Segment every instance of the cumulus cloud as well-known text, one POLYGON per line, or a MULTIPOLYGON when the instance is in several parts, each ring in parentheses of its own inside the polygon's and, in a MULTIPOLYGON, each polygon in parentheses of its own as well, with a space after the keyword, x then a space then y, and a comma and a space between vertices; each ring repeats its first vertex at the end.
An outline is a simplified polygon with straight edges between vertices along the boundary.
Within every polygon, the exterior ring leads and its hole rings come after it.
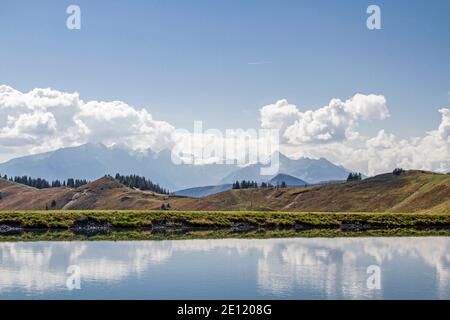
POLYGON ((365 120, 378 119, 383 120, 390 116, 389 111, 386 104, 386 100, 383 95, 379 95, 369 94, 371 95, 356 94, 356 95, 344 102, 342 102, 338 99, 334 99, 338 105, 343 105, 344 110, 358 118, 365 120))
POLYGON ((442 114, 442 120, 440 125, 438 129, 438 133, 442 139, 448 141, 446 142, 450 142, 450 109, 444 108, 443 108, 438 111, 442 114))
POLYGON ((396 142, 394 141, 396 140, 395 135, 388 133, 383 129, 384 130, 380 130, 376 136, 368 140, 367 140, 366 144, 369 148, 380 149, 390 149, 394 147, 396 142))
POLYGON ((398 139, 393 135, 382 130, 373 138, 366 141, 366 156, 368 164, 368 172, 371 174, 379 173, 395 167, 402 167, 408 169, 418 169, 435 171, 445 173, 450 171, 450 109, 444 109, 439 110, 442 114, 441 122, 438 128, 427 133, 422 137, 417 137, 409 139, 398 139))
POLYGON ((118 143, 126 145, 135 150, 143 150, 149 148, 159 150, 170 145, 174 128, 166 122, 154 120, 151 115, 144 109, 138 110, 127 104, 119 101, 106 102, 91 101, 80 106, 80 112, 74 116, 74 120, 78 125, 83 134, 89 141, 100 142, 110 145, 118 143))
POLYGON ((329 104, 316 110, 308 110, 304 112, 299 111, 295 105, 290 104, 285 100, 280 100, 274 104, 265 106, 260 110, 261 118, 261 126, 264 128, 279 129, 286 142, 294 144, 327 143, 349 139, 354 139, 359 136, 356 130, 360 121, 378 119, 382 120, 390 116, 386 104, 386 100, 384 96, 380 95, 369 95, 357 94, 346 101, 338 99, 332 99, 329 104))
POLYGON ((138 109, 123 102, 117 101, 108 102, 98 101, 91 101, 85 102, 81 100, 78 93, 68 93, 50 89, 43 89, 39 88, 23 93, 3 84, 0 88, 0 147, 5 148, 11 153, 32 153, 46 151, 62 147, 77 145, 89 142, 101 142, 107 145, 119 144, 134 150, 150 149, 157 150, 170 145, 174 128, 166 122, 154 120, 150 113, 144 109, 138 109))
POLYGON ((448 125, 449 121, 450 109, 441 109, 442 118, 440 123, 435 130, 430 131, 420 137, 414 137, 406 139, 402 139, 393 134, 383 129, 378 132, 374 137, 368 138, 362 137, 356 140, 349 140, 324 144, 286 145, 284 149, 286 153, 294 155, 298 157, 303 156, 315 158, 324 157, 333 162, 344 166, 352 170, 360 171, 369 175, 373 175, 391 171, 397 167, 401 167, 405 169, 415 169, 432 171, 445 173, 450 171, 450 145, 448 125))
POLYGON ((290 126, 294 124, 296 120, 300 117, 300 113, 296 105, 289 104, 287 100, 283 99, 278 101, 274 104, 269 105, 262 107, 260 111, 261 119, 261 124, 262 128, 269 129, 279 129, 283 132, 290 126))
POLYGON ((393 134, 382 129, 374 137, 368 138, 359 134, 358 127, 362 121, 383 120, 390 116, 385 97, 381 95, 369 95, 357 94, 348 100, 332 99, 328 105, 315 110, 300 111, 296 106, 283 100, 261 108, 261 127, 266 128, 278 128, 284 139, 282 149, 285 153, 299 157, 303 156, 316 158, 325 157, 331 161, 342 165, 353 170, 357 170, 369 175, 377 174, 389 171, 396 167, 402 167, 406 169, 418 169, 445 172, 450 172, 450 109, 443 108, 438 111, 443 115, 438 127, 422 136, 405 139, 400 139, 393 134))
MULTIPOLYGON (((315 158, 324 157, 333 162, 369 175, 390 171, 396 167, 444 172, 450 171, 450 109, 442 107, 439 111, 442 117, 436 128, 419 137, 404 139, 398 137, 392 133, 382 129, 373 137, 365 137, 357 131, 362 122, 385 119, 390 116, 385 97, 381 95, 369 94, 357 94, 347 100, 333 99, 325 106, 314 110, 303 110, 283 99, 260 109, 261 129, 278 129, 282 138, 281 151, 292 157, 305 156, 315 158)), ((0 87, 0 161, 13 157, 53 150, 63 147, 74 146, 89 142, 101 142, 108 146, 119 145, 135 151, 151 149, 156 151, 176 145, 177 141, 186 137, 167 122, 155 120, 146 109, 140 109, 120 101, 83 101, 78 94, 38 88, 25 93, 4 85, 0 87)), ((208 148, 225 145, 229 142, 226 137, 217 138, 206 132, 201 132, 201 139, 208 148)), ((181 147, 184 153, 189 151, 188 144, 183 143, 181 147)), ((193 150, 202 154, 209 150, 193 150)), ((256 141, 265 141, 260 137, 255 137, 256 141)))

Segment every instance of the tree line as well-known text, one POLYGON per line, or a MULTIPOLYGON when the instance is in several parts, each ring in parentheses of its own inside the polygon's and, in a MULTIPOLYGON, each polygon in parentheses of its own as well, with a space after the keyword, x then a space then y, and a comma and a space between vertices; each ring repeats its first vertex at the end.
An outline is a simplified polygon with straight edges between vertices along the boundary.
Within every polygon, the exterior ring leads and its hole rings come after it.
POLYGON ((351 172, 351 174, 350 172, 347 178, 347 182, 356 181, 361 181, 362 179, 362 174, 360 173, 355 172, 351 172))
POLYGON ((134 188, 145 191, 151 191, 162 194, 169 194, 169 191, 158 184, 154 183, 150 180, 145 178, 146 177, 135 175, 120 175, 118 172, 115 176, 115 179, 122 184, 131 188, 134 188))
MULTIPOLYGON (((89 181, 85 179, 78 179, 70 178, 66 180, 54 180, 50 182, 48 180, 41 178, 33 178, 25 175, 23 176, 8 177, 7 175, 0 176, 0 178, 13 182, 25 185, 39 189, 53 188, 62 187, 74 188, 78 188, 89 183, 89 181)), ((152 191, 158 193, 165 194, 169 194, 169 191, 158 184, 154 183, 150 180, 144 177, 136 175, 124 175, 116 174, 115 179, 126 186, 146 191, 152 191)))
POLYGON ((276 188, 274 187, 281 188, 286 188, 287 184, 283 181, 275 186, 273 184, 269 183, 263 182, 259 185, 256 181, 244 180, 240 181, 237 181, 232 184, 232 189, 245 189, 272 188, 276 188))
POLYGON ((89 182, 85 179, 75 179, 71 178, 62 181, 58 179, 50 182, 45 179, 41 178, 33 178, 26 175, 22 176, 8 177, 7 175, 3 175, 2 178, 9 181, 25 185, 39 189, 53 188, 58 187, 64 187, 77 188, 83 186, 89 182))

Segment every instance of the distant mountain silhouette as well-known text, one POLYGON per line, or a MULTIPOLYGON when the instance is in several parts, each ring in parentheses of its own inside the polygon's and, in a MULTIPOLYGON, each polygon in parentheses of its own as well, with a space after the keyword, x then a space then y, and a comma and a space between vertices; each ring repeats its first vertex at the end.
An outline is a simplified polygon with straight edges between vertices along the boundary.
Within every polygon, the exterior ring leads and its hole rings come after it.
MULTIPOLYGON (((287 174, 294 177, 310 183, 315 183, 333 181, 346 180, 350 171, 340 166, 334 164, 324 158, 317 159, 301 158, 297 160, 291 159, 279 152, 279 173, 287 174)), ((274 177, 261 175, 261 168, 269 166, 267 165, 259 163, 243 167, 231 173, 222 180, 223 183, 231 183, 237 180, 253 180, 259 182, 266 182, 274 177)))
POLYGON ((275 186, 280 185, 284 182, 289 187, 294 187, 305 186, 309 184, 303 180, 297 178, 293 176, 281 173, 281 174, 276 175, 274 178, 270 179, 269 183, 275 186))
MULTIPOLYGON (((171 153, 168 149, 157 153, 150 151, 142 153, 131 153, 124 149, 117 147, 108 148, 102 144, 94 144, 90 143, 75 147, 63 148, 55 151, 17 158, 0 164, 0 174, 11 176, 26 176, 44 178, 50 181, 58 179, 63 180, 70 178, 86 179, 93 181, 107 174, 114 175, 118 173, 123 175, 136 174, 147 178, 172 191, 203 186, 212 186, 232 183, 238 180, 255 180, 259 182, 270 180, 273 176, 260 176, 261 164, 255 164, 244 167, 230 164, 224 165, 220 164, 198 165, 175 165, 171 159, 171 153)), ((305 158, 297 160, 290 159, 280 153, 280 173, 288 174, 299 179, 312 183, 334 180, 346 180, 349 170, 335 165, 323 158, 317 160, 305 158)))
POLYGON ((174 192, 174 195, 181 196, 185 196, 189 197, 200 198, 208 196, 214 194, 226 191, 232 189, 232 184, 222 184, 224 185, 207 186, 197 187, 185 189, 174 192))
POLYGON ((201 166, 187 165, 175 165, 171 160, 171 154, 169 150, 165 150, 159 153, 152 152, 133 154, 121 148, 108 148, 102 144, 95 144, 89 143, 82 146, 59 149, 55 151, 13 159, 4 163, 0 164, 0 174, 11 176, 19 176, 24 175, 44 178, 50 181, 56 179, 79 178, 93 181, 107 174, 114 175, 118 173, 125 175, 130 174, 135 174, 146 177, 166 188, 173 190, 217 183, 226 175, 235 170, 236 166, 226 165, 205 165, 201 166))

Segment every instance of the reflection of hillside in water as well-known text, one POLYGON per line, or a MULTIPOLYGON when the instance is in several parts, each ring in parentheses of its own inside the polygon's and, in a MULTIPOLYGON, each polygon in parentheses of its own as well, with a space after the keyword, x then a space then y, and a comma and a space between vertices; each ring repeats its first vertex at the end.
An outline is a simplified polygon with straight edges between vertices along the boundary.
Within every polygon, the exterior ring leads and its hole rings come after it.
MULTIPOLYGON (((199 277, 216 267, 210 259, 214 255, 214 263, 225 261, 234 257, 239 265, 251 266, 255 275, 255 294, 272 297, 300 298, 299 293, 307 291, 309 298, 382 298, 385 292, 366 290, 366 267, 373 264, 381 266, 383 289, 397 290, 396 286, 409 279, 414 279, 415 289, 419 291, 422 285, 434 289, 436 297, 449 298, 450 286, 450 238, 441 238, 364 238, 245 240, 201 240, 146 242, 49 242, 23 243, 0 243, 0 293, 16 288, 29 293, 44 293, 48 291, 65 290, 66 268, 70 265, 80 265, 83 283, 106 283, 116 285, 126 281, 129 277, 149 274, 161 268, 182 268, 193 265, 200 271, 190 274, 190 277, 199 277), (175 259, 184 256, 184 264, 175 266, 175 259), (425 273, 429 275, 426 279, 417 279, 425 273), (188 259, 195 254, 196 259, 188 259)), ((228 269, 226 277, 233 277, 234 270, 228 269)), ((178 274, 167 280, 177 281, 178 274)))

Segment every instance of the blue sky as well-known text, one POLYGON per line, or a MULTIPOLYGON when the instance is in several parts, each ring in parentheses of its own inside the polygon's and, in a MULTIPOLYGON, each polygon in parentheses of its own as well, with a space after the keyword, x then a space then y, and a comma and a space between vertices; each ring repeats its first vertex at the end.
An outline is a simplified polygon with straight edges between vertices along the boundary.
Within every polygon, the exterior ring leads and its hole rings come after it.
POLYGON ((254 127, 258 125, 259 109, 280 99, 286 99, 303 110, 316 109, 325 105, 333 98, 346 99, 359 92, 381 94, 386 97, 391 117, 381 122, 375 121, 361 124, 361 133, 375 135, 381 127, 403 138, 419 135, 438 126, 441 116, 437 110, 449 105, 450 77, 450 1, 290 1, 240 0, 214 1, 210 0, 150 1, 17 1, 3 0, 0 5, 0 82, 23 92, 39 87, 49 87, 68 92, 78 91, 84 100, 122 100, 134 106, 147 108, 154 118, 167 121, 178 127, 192 128, 193 120, 204 120, 205 126, 214 128, 254 127), (65 26, 66 6, 77 3, 82 9, 82 30, 70 32, 65 26), (382 11, 382 30, 370 31, 366 28, 366 9, 369 4, 378 4, 382 11))

